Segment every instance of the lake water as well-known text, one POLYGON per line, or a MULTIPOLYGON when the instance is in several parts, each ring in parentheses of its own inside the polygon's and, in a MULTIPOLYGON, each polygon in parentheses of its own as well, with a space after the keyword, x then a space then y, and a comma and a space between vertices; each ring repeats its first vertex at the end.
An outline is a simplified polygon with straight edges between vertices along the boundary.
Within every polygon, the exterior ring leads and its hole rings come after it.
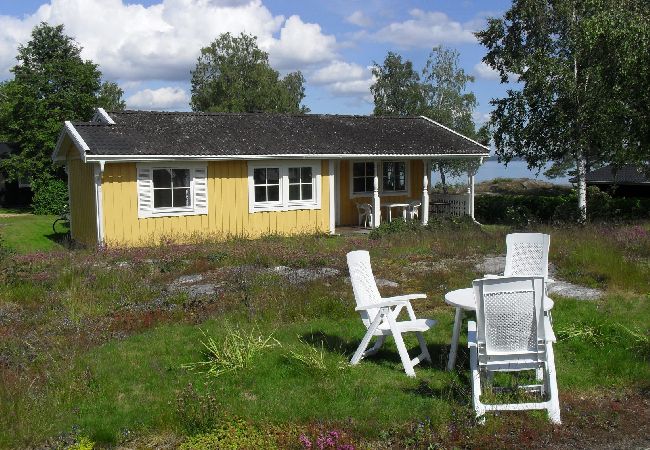
MULTIPOLYGON (((475 178, 475 182, 479 182, 489 180, 496 178, 527 178, 550 182, 555 184, 570 185, 569 176, 551 179, 544 176, 543 171, 539 173, 529 170, 525 161, 518 160, 512 161, 507 165, 500 163, 495 159, 490 158, 481 165, 475 178)), ((448 181, 450 184, 466 182, 466 177, 460 177, 448 181)), ((432 176, 433 185, 440 181, 439 173, 434 172, 432 176)))

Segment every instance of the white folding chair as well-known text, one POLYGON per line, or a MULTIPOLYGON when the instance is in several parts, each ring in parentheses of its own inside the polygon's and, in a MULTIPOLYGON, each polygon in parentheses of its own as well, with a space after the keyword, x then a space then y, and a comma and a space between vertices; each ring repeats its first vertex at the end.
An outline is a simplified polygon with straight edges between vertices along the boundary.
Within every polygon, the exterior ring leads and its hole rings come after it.
POLYGON ((561 423, 554 357, 552 343, 556 341, 549 319, 544 313, 544 277, 505 277, 507 278, 474 280, 473 285, 477 301, 476 320, 468 322, 468 344, 470 351, 470 362, 474 410, 478 418, 482 419, 486 412, 504 410, 510 411, 538 409, 546 409, 551 421, 557 424, 561 423), (521 386, 525 390, 535 392, 547 399, 541 402, 488 404, 481 401, 482 387, 481 381, 495 372, 523 371, 535 370, 543 382, 538 385, 521 386))
POLYGON ((419 218, 419 210, 422 204, 423 203, 419 200, 414 200, 410 202, 409 201, 409 206, 407 208, 407 216, 410 220, 414 220, 415 218, 419 218))
POLYGON ((363 358, 377 352, 383 344, 387 336, 393 335, 405 371, 408 376, 415 377, 414 366, 424 360, 432 362, 422 333, 428 330, 437 322, 432 319, 417 319, 409 300, 426 298, 426 294, 413 294, 382 298, 378 290, 372 270, 368 251, 359 250, 348 253, 347 258, 351 281, 357 306, 355 310, 359 312, 367 331, 351 360, 351 364, 355 365, 363 358), (402 337, 404 332, 415 332, 422 353, 411 360, 402 337), (402 321, 397 320, 399 314, 404 307, 407 312, 410 320, 402 321), (372 349, 366 350, 373 336, 378 337, 372 349))
POLYGON ((364 228, 366 228, 373 223, 373 210, 372 206, 368 203, 357 203, 358 217, 359 215, 358 221, 358 225, 362 227, 362 222, 364 228))

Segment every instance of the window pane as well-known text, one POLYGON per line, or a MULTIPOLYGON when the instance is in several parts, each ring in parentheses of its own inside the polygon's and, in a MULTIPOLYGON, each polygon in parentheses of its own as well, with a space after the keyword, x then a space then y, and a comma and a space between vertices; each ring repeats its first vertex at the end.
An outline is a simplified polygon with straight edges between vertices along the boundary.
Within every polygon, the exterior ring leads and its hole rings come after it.
POLYGON ((289 200, 293 201, 294 200, 300 200, 300 185, 298 184, 294 184, 289 186, 289 200))
POLYGON ((393 164, 390 162, 383 162, 382 166, 383 168, 383 176, 384 178, 391 177, 391 175, 393 171, 393 164))
POLYGON ((254 177, 253 175, 254 180, 254 184, 265 184, 266 182, 266 169, 264 168, 258 168, 254 169, 254 177))
POLYGON ((303 184, 301 185, 302 191, 302 200, 312 200, 312 185, 310 184, 303 184))
POLYGON ((171 171, 168 169, 153 169, 153 180, 154 188, 171 188, 171 171))
POLYGON ((365 166, 366 176, 370 176, 374 177, 374 163, 370 162, 371 163, 365 163, 365 166))
POLYGON ((256 186, 255 189, 255 202, 265 202, 266 200, 266 188, 263 186, 256 186))
POLYGON ((399 190, 406 190, 406 167, 405 163, 401 162, 397 164, 397 172, 396 189, 399 190))
POLYGON ((353 176, 356 177, 363 176, 365 173, 365 163, 361 162, 357 162, 353 163, 353 176))
POLYGON ((298 183, 300 179, 300 168, 289 168, 288 179, 289 177, 289 183, 298 183))
POLYGON ((154 189, 154 208, 171 207, 172 205, 172 189, 154 189))
POLYGON ((383 189, 386 191, 395 191, 394 178, 384 177, 383 180, 383 189))
POLYGON ((279 186, 269 186, 268 189, 267 193, 268 197, 268 201, 279 201, 279 186))
POLYGON ((366 188, 365 183, 366 178, 362 177, 360 178, 354 178, 353 181, 353 192, 367 192, 366 188))
POLYGON ((374 177, 372 178, 365 178, 365 183, 366 187, 365 191, 368 192, 373 192, 374 190, 374 177))
POLYGON ((173 188, 180 187, 190 187, 190 169, 172 169, 173 181, 173 188))
POLYGON ((311 183, 312 179, 312 168, 310 167, 302 167, 301 170, 301 182, 304 183, 311 183))
POLYGON ((267 171, 267 183, 270 184, 278 184, 279 182, 279 169, 277 168, 268 168, 267 171))
POLYGON ((181 208, 185 206, 191 206, 190 197, 190 188, 182 188, 180 189, 173 189, 173 201, 172 203, 175 208, 179 207, 181 208))

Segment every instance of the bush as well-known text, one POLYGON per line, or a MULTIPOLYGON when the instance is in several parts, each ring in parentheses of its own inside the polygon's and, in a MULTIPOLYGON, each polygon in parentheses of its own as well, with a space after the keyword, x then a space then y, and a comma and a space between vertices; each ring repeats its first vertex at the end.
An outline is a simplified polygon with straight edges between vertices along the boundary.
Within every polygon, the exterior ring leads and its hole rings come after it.
POLYGON ((45 175, 40 178, 32 180, 32 189, 34 193, 32 200, 32 207, 34 214, 41 215, 60 215, 66 210, 68 202, 68 189, 65 182, 50 175, 45 175))
MULTIPOLYGON (((576 223, 578 218, 577 205, 577 192, 573 190, 570 194, 555 196, 527 195, 480 195, 475 197, 475 216, 480 223, 505 224, 523 227, 532 223, 576 223)), ((587 212, 589 221, 633 220, 646 218, 650 217, 650 198, 613 198, 608 194, 595 187, 589 187, 587 191, 587 212)))

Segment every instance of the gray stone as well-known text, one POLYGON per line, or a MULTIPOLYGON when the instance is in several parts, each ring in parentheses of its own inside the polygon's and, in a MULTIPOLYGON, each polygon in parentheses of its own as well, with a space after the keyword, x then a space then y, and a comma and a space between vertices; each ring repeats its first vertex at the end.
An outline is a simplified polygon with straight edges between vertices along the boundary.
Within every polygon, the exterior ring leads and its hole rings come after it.
POLYGON ((581 300, 591 301, 599 299, 603 296, 603 291, 598 289, 590 288, 563 281, 556 280, 555 282, 548 285, 547 290, 548 295, 553 297, 553 295, 581 300))
POLYGON ((399 284, 393 281, 388 280, 379 278, 378 278, 374 281, 376 281, 376 285, 379 287, 399 287, 399 284))
POLYGON ((203 280, 203 275, 199 274, 196 274, 192 275, 185 275, 178 278, 173 282, 172 283, 173 285, 186 284, 190 284, 197 283, 203 280))
POLYGON ((279 275, 286 279, 289 282, 293 284, 302 284, 321 279, 339 275, 339 269, 325 267, 321 268, 311 269, 300 268, 296 269, 285 266, 278 266, 270 269, 270 271, 279 275))

